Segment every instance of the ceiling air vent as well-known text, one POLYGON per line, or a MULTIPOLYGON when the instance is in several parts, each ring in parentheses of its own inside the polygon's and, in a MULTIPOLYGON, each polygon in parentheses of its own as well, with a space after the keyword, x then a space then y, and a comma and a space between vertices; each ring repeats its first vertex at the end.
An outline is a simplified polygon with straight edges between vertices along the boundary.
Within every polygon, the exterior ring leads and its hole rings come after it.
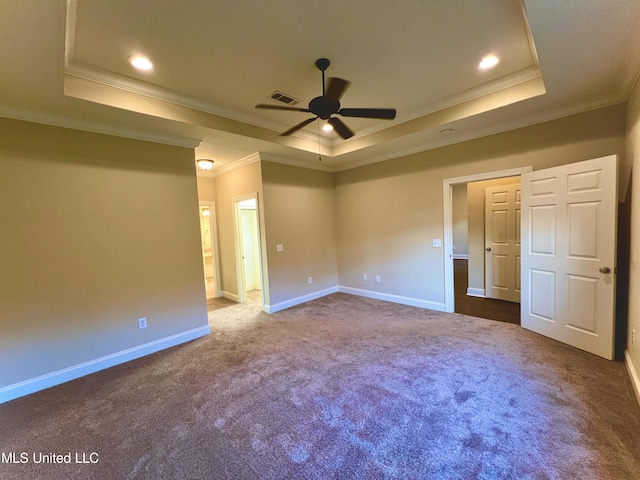
POLYGON ((294 106, 301 102, 297 99, 291 96, 278 91, 276 91, 270 95, 270 98, 274 100, 278 101, 290 106, 294 106))

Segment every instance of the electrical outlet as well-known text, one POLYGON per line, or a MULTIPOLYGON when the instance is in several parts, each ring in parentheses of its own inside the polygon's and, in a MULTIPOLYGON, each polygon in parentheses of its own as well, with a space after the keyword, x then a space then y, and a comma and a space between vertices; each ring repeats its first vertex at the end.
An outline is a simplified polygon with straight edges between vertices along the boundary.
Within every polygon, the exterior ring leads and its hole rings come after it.
POLYGON ((368 280, 368 278, 367 274, 363 274, 363 280, 366 280, 364 281, 368 280))
POLYGON ((147 328, 147 318, 145 317, 141 317, 143 318, 139 318, 138 321, 139 329, 143 329, 147 328))
POLYGON ((376 283, 380 283, 381 282, 381 278, 380 275, 376 275, 375 279, 376 281, 376 283))
POLYGON ((308 283, 311 284, 313 283, 313 281, 312 277, 308 277, 308 283))

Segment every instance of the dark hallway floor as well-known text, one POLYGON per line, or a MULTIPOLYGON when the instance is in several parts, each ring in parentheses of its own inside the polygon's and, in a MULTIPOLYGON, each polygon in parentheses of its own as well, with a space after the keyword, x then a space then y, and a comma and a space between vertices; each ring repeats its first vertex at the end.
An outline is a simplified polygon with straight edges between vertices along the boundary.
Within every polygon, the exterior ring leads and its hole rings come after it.
POLYGON ((464 259, 454 259, 455 310, 455 312, 473 316, 483 318, 518 324, 520 324, 520 304, 511 302, 493 299, 468 296, 466 293, 468 285, 468 260, 464 259))

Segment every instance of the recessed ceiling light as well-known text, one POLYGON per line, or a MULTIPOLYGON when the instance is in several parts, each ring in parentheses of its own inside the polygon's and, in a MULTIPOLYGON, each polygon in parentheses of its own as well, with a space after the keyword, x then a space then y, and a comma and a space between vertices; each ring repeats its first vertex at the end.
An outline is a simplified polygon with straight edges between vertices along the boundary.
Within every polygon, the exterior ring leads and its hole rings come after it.
POLYGON ((147 71, 152 69, 153 65, 151 61, 146 57, 138 55, 129 57, 129 61, 136 69, 141 70, 147 71))
POLYGON ((499 59, 497 56, 493 55, 487 55, 489 56, 485 56, 479 64, 479 68, 483 70, 489 69, 495 66, 499 63, 499 59))
POLYGON ((327 124, 323 125, 322 130, 326 132, 329 132, 333 130, 333 126, 331 124, 325 123, 327 124))

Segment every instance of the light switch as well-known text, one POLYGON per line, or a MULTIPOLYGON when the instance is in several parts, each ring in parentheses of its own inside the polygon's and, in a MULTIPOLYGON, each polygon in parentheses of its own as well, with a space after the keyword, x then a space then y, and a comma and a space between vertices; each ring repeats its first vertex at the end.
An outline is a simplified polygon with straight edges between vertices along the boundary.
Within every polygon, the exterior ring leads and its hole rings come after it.
POLYGON ((433 247, 442 247, 442 243, 441 239, 433 239, 433 247))
POLYGON ((276 246, 277 252, 283 252, 283 244, 277 244, 276 246))

